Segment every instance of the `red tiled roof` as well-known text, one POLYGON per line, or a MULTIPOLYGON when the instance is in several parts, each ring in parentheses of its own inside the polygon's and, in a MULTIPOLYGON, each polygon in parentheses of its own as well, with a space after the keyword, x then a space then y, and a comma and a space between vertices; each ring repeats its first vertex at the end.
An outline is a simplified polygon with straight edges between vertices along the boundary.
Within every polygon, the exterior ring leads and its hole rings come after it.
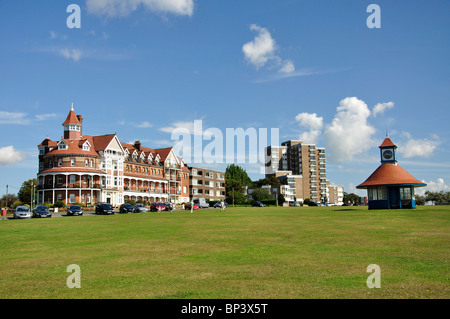
POLYGON ((382 144, 378 147, 382 148, 380 147, 385 147, 396 146, 391 140, 390 138, 386 137, 382 144))
POLYGON ((161 161, 165 161, 167 157, 172 149, 172 147, 168 147, 170 148, 157 149, 154 151, 160 155, 161 159, 161 161))
MULTIPOLYGON (((93 147, 90 148, 90 150, 83 150, 79 142, 79 140, 75 140, 63 139, 63 140, 68 146, 65 150, 56 148, 47 153, 46 156, 49 155, 87 155, 92 156, 99 157, 99 154, 95 151, 93 147)), ((92 147, 92 143, 87 136, 82 137, 87 138, 90 143, 92 147)))
POLYGON ((425 183, 421 182, 415 178, 399 165, 393 164, 383 164, 376 169, 364 182, 356 187, 357 189, 366 188, 371 186, 394 185, 413 185, 417 187, 427 186, 425 183))
POLYGON ((76 124, 81 125, 81 124, 76 115, 74 110, 72 109, 71 109, 65 121, 62 125, 69 124, 76 124))
POLYGON ((57 145, 57 143, 58 142, 50 140, 48 137, 37 146, 43 146, 56 147, 57 145))
POLYGON ((89 136, 83 135, 83 137, 88 138, 90 137, 91 138, 93 142, 90 141, 91 145, 94 146, 95 150, 97 151, 101 151, 105 150, 115 136, 115 134, 105 134, 107 135, 93 136, 89 136))

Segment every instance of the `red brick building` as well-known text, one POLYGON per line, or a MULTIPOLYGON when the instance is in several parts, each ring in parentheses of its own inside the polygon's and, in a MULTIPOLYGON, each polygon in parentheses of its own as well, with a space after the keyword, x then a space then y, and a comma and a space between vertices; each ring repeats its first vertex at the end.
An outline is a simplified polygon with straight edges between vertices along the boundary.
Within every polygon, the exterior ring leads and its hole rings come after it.
POLYGON ((38 203, 62 201, 67 204, 80 203, 87 205, 99 202, 107 202, 117 206, 127 200, 155 202, 167 202, 180 203, 189 201, 189 170, 183 160, 176 156, 172 148, 155 149, 143 147, 138 140, 133 144, 121 143, 116 133, 97 136, 84 135, 82 130, 83 122, 82 115, 76 115, 73 106, 62 125, 64 129, 64 137, 56 142, 48 138, 38 145, 39 153, 39 171, 37 175, 38 185, 38 203))

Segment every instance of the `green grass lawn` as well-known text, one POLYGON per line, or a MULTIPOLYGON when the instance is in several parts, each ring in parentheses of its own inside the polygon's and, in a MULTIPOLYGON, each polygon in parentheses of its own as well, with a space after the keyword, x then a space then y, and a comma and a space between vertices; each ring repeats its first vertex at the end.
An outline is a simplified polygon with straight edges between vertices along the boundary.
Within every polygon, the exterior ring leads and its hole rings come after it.
POLYGON ((420 207, 414 210, 386 210, 368 211, 366 207, 268 207, 264 208, 230 208, 224 213, 214 209, 199 211, 176 211, 172 213, 147 213, 105 216, 62 217, 58 218, 0 221, 0 292, 3 298, 219 298, 296 298, 449 298, 450 207, 420 207), (381 288, 369 289, 365 283, 369 275, 366 271, 369 264, 378 264, 381 269, 381 288), (70 289, 65 285, 69 274, 66 270, 71 263, 81 267, 81 289, 70 289))

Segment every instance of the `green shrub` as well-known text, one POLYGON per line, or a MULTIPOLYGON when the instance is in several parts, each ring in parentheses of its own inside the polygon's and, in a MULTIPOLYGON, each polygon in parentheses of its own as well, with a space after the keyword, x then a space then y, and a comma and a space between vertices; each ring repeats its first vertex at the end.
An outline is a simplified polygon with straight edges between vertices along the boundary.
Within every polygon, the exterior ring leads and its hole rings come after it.
POLYGON ((62 208, 66 207, 66 204, 62 201, 58 201, 53 204, 53 208, 62 208))

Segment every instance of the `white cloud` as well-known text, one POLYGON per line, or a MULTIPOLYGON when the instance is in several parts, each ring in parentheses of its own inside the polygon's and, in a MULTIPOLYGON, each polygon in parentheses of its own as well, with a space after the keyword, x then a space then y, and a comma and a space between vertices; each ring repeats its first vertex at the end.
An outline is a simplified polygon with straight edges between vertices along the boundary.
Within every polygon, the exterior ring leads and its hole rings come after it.
POLYGON ((29 125, 33 123, 33 121, 44 121, 53 118, 54 118, 58 115, 56 113, 38 114, 35 115, 35 117, 30 119, 27 113, 17 112, 0 111, 0 124, 4 124, 25 125, 29 125))
POLYGON ((195 135, 202 135, 206 137, 211 137, 211 135, 209 131, 203 129, 202 120, 198 120, 193 122, 187 121, 180 121, 172 123, 172 125, 167 127, 160 128, 161 131, 172 134, 173 130, 185 130, 189 131, 190 134, 195 135), (197 126, 195 125, 196 123, 194 122, 197 122, 197 126))
POLYGON ((415 193, 419 195, 424 195, 425 191, 436 192, 442 192, 440 191, 446 192, 450 191, 450 185, 446 184, 443 178, 437 178, 437 180, 435 181, 429 181, 421 180, 428 185, 425 187, 415 188, 415 193))
POLYGON ((340 101, 336 114, 331 124, 326 125, 324 134, 327 151, 330 155, 330 160, 338 162, 352 160, 354 156, 365 152, 373 146, 372 136, 375 132, 375 128, 369 124, 367 120, 371 113, 365 102, 355 97, 348 97, 340 101))
POLYGON ((63 40, 67 40, 68 36, 66 35, 60 35, 54 31, 50 31, 50 39, 55 40, 53 39, 58 39, 58 38, 63 40))
POLYGON ((64 48, 59 51, 59 54, 63 56, 68 59, 71 59, 75 61, 79 61, 81 57, 82 53, 80 50, 76 49, 72 49, 64 48))
POLYGON ((318 69, 310 68, 302 68, 304 69, 295 70, 291 72, 283 72, 281 71, 275 74, 271 74, 267 77, 255 80, 254 83, 262 83, 276 81, 288 78, 298 77, 302 77, 315 75, 331 73, 340 72, 348 70, 349 69, 343 68, 318 69))
POLYGON ((257 33, 256 37, 251 41, 242 45, 242 50, 246 59, 258 69, 270 63, 274 66, 278 68, 280 73, 291 73, 295 71, 295 66, 292 60, 284 60, 275 54, 278 49, 275 41, 268 30, 255 24, 252 24, 249 29, 257 33))
POLYGON ((253 40, 243 45, 242 49, 247 60, 251 63, 257 68, 264 66, 269 60, 274 58, 274 53, 276 50, 276 45, 275 41, 271 36, 267 29, 254 24, 250 25, 250 30, 257 32, 257 36, 253 40))
POLYGON ((379 103, 374 106, 373 111, 373 116, 375 116, 375 117, 379 114, 383 114, 385 111, 394 107, 394 103, 392 102, 387 102, 385 103, 379 103))
POLYGON ((0 124, 12 124, 27 125, 31 122, 26 118, 27 114, 26 113, 14 112, 0 111, 0 124))
POLYGON ((295 67, 294 63, 290 60, 286 60, 283 65, 279 71, 279 72, 286 73, 291 73, 295 71, 295 67))
POLYGON ((137 123, 136 127, 141 128, 151 128, 152 126, 152 124, 146 121, 143 122, 138 124, 137 123))
POLYGON ((321 133, 323 125, 323 117, 318 117, 316 113, 308 113, 304 112, 298 114, 295 118, 296 121, 299 122, 300 127, 303 127, 308 131, 301 134, 299 138, 305 143, 309 143, 316 144, 321 133))
POLYGON ((55 113, 49 113, 47 114, 39 114, 35 115, 37 121, 42 121, 54 118, 58 115, 55 113))
POLYGON ((104 15, 109 17, 126 16, 132 12, 138 10, 140 6, 141 6, 150 11, 161 13, 169 13, 177 15, 183 15, 192 16, 194 9, 194 0, 86 0, 87 12, 100 15, 104 15))
POLYGON ((22 161, 26 158, 26 155, 23 153, 14 149, 15 148, 11 145, 12 146, 1 147, 0 150, 0 166, 10 165, 13 164, 18 163, 22 161))
POLYGON ((431 157, 439 144, 439 137, 436 135, 432 135, 432 140, 426 138, 422 139, 413 139, 410 133, 406 132, 403 132, 403 136, 407 138, 407 141, 403 143, 400 143, 399 147, 399 151, 405 158, 420 157, 431 157))

